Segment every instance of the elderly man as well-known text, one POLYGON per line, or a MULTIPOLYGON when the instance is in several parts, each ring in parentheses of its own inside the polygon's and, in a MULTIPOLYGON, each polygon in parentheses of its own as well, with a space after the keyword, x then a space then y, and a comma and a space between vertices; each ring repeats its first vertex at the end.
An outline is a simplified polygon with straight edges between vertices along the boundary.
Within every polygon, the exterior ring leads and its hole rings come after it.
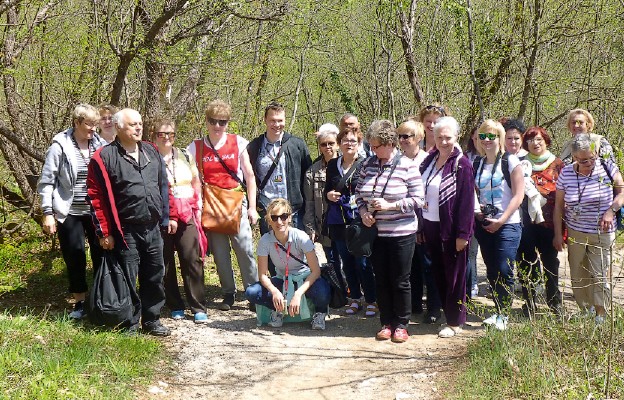
POLYGON ((117 130, 117 137, 111 144, 96 151, 90 162, 87 180, 88 192, 93 208, 95 225, 101 247, 106 250, 113 250, 131 285, 130 291, 135 299, 133 321, 126 327, 130 331, 137 331, 141 320, 143 332, 157 336, 168 336, 171 331, 160 323, 160 312, 165 300, 163 285, 164 265, 160 228, 174 234, 177 228, 177 217, 174 209, 170 214, 168 181, 164 163, 155 146, 147 142, 142 142, 142 118, 136 110, 124 109, 113 115, 113 122, 117 130), (141 293, 136 292, 137 276, 141 293))

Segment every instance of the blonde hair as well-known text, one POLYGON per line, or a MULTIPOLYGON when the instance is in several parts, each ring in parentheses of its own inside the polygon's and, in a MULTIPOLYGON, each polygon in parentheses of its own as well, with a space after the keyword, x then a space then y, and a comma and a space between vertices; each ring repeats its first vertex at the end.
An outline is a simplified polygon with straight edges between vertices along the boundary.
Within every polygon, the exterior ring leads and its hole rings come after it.
POLYGON ((416 121, 412 119, 408 119, 400 124, 397 128, 397 134, 414 134, 415 140, 418 144, 425 136, 424 129, 424 125, 420 121, 416 121))
POLYGON ((568 114, 566 127, 567 125, 568 129, 568 130, 572 131, 572 129, 570 129, 571 123, 572 123, 575 116, 580 114, 585 116, 587 120, 588 132, 588 133, 593 132, 594 127, 595 123, 593 116, 586 110, 584 109, 578 108, 571 110, 568 114))
POLYGON ((292 214, 292 208, 290 204, 286 199, 282 198, 277 198, 272 200, 269 204, 266 209, 265 221, 270 225, 272 215, 279 215, 285 213, 292 214))
POLYGON ((230 105, 224 101, 219 99, 215 99, 209 103, 206 109, 205 114, 205 118, 221 119, 225 119, 230 120, 232 115, 232 110, 230 105))
MULTIPOLYGON (((487 119, 479 126, 478 133, 494 133, 498 136, 499 142, 498 146, 499 146, 498 152, 503 154, 504 150, 505 136, 506 132, 502 124, 499 122, 492 119, 487 119)), ((478 139, 476 148, 481 156, 485 155, 485 152, 481 144, 481 139, 478 139)))
POLYGON ((100 114, 98 110, 94 107, 88 104, 80 103, 74 109, 71 115, 72 120, 72 124, 75 128, 76 122, 82 122, 86 120, 98 121, 100 118, 100 114))

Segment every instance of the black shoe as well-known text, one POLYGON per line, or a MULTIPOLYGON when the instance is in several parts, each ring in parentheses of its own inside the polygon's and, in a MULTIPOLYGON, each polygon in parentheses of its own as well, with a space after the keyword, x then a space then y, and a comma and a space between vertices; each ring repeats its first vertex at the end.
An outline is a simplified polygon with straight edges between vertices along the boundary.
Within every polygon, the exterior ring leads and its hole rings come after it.
POLYGON ((165 326, 159 321, 153 321, 155 322, 148 323, 143 326, 143 332, 150 335, 164 337, 169 336, 171 333, 170 329, 165 326))
POLYGON ((559 318, 563 316, 563 307, 561 303, 556 303, 549 305, 549 307, 552 313, 559 318))
POLYGON ((441 318, 441 315, 440 311, 428 311, 423 319, 423 323, 429 324, 433 324, 439 322, 441 318))
POLYGON ((256 304, 250 302, 248 306, 250 311, 255 312, 256 312, 256 304))
POLYGON ((235 300, 235 295, 233 294, 226 294, 223 299, 221 303, 217 306, 218 309, 222 311, 227 311, 231 310, 235 300))
POLYGON ((530 306, 528 303, 524 303, 521 308, 523 316, 526 318, 527 318, 531 319, 535 317, 535 311, 536 311, 534 306, 530 306))

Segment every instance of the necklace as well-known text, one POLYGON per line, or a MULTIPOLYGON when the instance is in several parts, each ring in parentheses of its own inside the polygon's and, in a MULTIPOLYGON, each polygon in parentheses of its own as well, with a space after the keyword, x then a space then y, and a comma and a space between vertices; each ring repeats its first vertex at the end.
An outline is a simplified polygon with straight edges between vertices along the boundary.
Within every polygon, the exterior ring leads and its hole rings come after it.
POLYGON ((88 155, 86 158, 84 152, 83 154, 83 149, 80 148, 77 141, 73 135, 72 137, 72 141, 77 150, 84 162, 88 165, 92 155, 92 152, 91 139, 87 139, 87 151, 88 155))

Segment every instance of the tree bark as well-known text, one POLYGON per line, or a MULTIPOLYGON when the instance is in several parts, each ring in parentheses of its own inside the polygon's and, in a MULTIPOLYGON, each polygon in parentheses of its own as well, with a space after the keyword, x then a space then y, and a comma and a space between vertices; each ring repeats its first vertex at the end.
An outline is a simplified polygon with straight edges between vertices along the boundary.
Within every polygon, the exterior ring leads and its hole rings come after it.
POLYGON ((400 38, 404 57, 407 76, 413 93, 415 104, 417 109, 421 108, 424 101, 424 95, 420 78, 416 65, 416 60, 414 54, 414 32, 416 8, 417 0, 411 0, 410 5, 409 15, 406 16, 405 13, 401 7, 397 13, 401 27, 401 33, 400 38))

